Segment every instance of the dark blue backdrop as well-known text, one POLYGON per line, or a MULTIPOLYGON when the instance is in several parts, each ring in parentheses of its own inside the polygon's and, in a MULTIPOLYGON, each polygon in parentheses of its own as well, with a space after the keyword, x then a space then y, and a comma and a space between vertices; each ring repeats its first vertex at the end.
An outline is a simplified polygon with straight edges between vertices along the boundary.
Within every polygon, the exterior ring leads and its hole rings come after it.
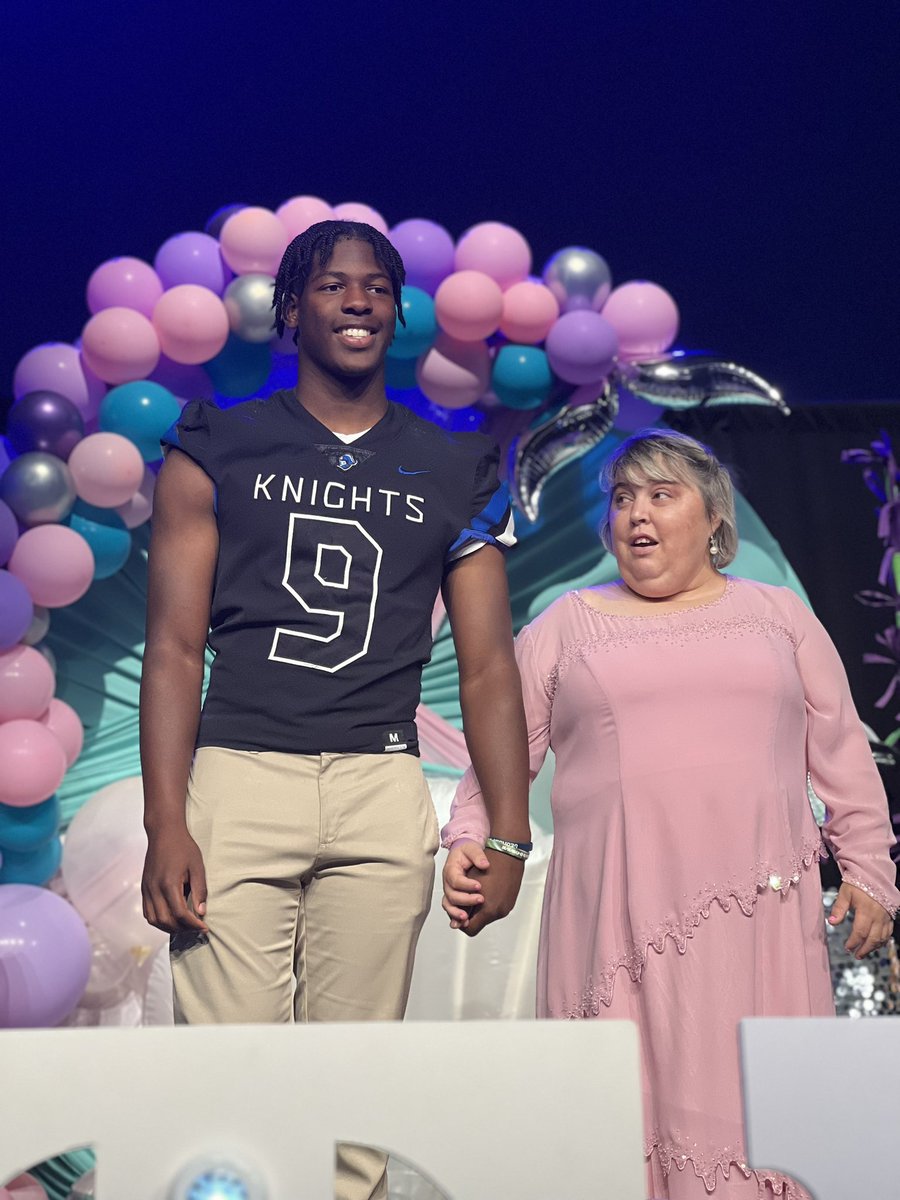
POLYGON ((530 237, 538 263, 560 245, 584 241, 608 257, 616 280, 650 276, 670 289, 683 309, 683 343, 731 354, 776 382, 795 400, 897 397, 895 358, 898 198, 893 168, 899 106, 896 83, 898 18, 894 0, 866 0, 866 4, 771 0, 728 6, 717 0, 623 3, 345 3, 341 4, 122 3, 43 0, 4 7, 4 234, 0 392, 7 397, 16 359, 36 341, 76 337, 86 316, 82 289, 91 270, 107 257, 125 253, 150 258, 166 236, 201 225, 211 210, 234 199, 274 206, 299 191, 373 203, 391 223, 409 216, 433 217, 456 234, 479 219, 508 220, 530 237))

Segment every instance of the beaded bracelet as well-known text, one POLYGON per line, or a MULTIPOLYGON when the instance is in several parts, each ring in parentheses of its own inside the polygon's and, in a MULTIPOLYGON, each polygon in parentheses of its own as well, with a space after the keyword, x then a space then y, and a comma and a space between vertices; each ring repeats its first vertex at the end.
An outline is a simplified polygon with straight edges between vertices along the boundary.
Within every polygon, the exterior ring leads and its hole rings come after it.
POLYGON ((486 839, 485 848, 500 852, 523 861, 527 859, 533 849, 533 842, 523 843, 496 838, 491 836, 486 839))

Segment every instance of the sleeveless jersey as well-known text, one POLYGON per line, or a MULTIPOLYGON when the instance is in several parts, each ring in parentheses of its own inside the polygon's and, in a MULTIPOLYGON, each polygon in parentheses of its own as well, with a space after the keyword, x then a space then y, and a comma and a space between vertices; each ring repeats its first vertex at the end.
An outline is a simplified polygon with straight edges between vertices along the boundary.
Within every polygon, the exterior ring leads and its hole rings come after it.
POLYGON ((415 715, 420 695, 421 672, 431 653, 431 612, 448 563, 482 543, 505 546, 515 543, 508 493, 497 477, 498 450, 483 434, 447 432, 393 402, 380 422, 348 446, 301 406, 292 390, 221 409, 207 400, 189 403, 163 441, 164 448, 177 447, 197 463, 214 482, 219 545, 211 608, 209 644, 215 655, 198 734, 197 745, 304 753, 418 752, 415 715))

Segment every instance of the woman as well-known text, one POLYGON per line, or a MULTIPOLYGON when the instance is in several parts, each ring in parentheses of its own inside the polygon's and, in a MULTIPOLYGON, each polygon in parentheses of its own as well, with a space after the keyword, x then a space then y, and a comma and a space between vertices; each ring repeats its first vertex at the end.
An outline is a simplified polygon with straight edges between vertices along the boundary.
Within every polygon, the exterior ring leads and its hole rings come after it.
MULTIPOLYGON (((836 651, 822 627, 793 591, 722 575, 737 549, 733 494, 728 474, 706 448, 684 435, 653 430, 634 435, 610 457, 601 481, 611 496, 601 538, 618 562, 620 581, 562 597, 518 635, 517 649, 528 718, 532 778, 551 745, 557 758, 553 788, 554 848, 547 879, 539 954, 537 1008, 539 1017, 634 1019, 641 1033, 649 1195, 676 1200, 807 1195, 780 1174, 745 1166, 736 1023, 745 1016, 832 1015, 833 1009, 817 861, 824 849, 808 800, 806 772, 829 813, 822 832, 844 875, 832 922, 855 910, 848 946, 860 958, 886 942, 900 898, 888 849, 893 842, 883 790, 836 651)), ((443 839, 450 851, 445 869, 445 908, 454 927, 466 929, 492 881, 484 839, 510 836, 488 828, 476 778, 471 770, 461 782, 443 839)))

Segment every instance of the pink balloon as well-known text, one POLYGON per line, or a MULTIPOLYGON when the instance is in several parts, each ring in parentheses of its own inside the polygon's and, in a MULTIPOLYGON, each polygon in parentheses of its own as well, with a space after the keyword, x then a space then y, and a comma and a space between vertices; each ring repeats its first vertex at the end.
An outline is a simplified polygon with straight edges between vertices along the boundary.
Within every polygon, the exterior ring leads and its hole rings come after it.
POLYGON ((18 363, 14 376, 14 395, 17 400, 29 392, 47 390, 66 397, 76 406, 86 420, 95 415, 106 392, 106 386, 87 365, 77 347, 64 343, 46 343, 29 350, 18 363))
POLYGON ((285 248, 289 240, 285 227, 273 211, 260 207, 248 206, 233 214, 223 225, 220 235, 220 240, 222 255, 228 265, 238 274, 258 272, 276 275, 285 248))
POLYGON ((79 756, 83 747, 84 729, 79 716, 71 706, 59 699, 54 698, 49 701, 49 706, 39 719, 41 724, 53 734, 63 749, 68 767, 72 766, 79 756))
POLYGON ((483 272, 496 281, 504 290, 527 277, 531 269, 532 257, 530 246, 522 234, 510 226, 497 222, 484 222, 474 226, 462 235, 457 245, 455 255, 456 271, 471 270, 483 272))
POLYGON ((488 389, 491 370, 490 354, 484 342, 457 341, 442 333, 435 343, 416 363, 416 377, 419 388, 433 402, 447 408, 463 408, 475 403, 488 389))
POLYGON ((68 462, 78 496, 89 503, 104 508, 113 508, 124 504, 133 497, 143 481, 144 473, 144 461, 138 448, 127 438, 119 434, 108 432, 99 432, 83 438, 74 448, 68 462))
POLYGON ((27 807, 48 799, 60 785, 66 770, 66 758, 64 750, 53 733, 38 721, 21 719, 6 722, 0 726, 0 803, 21 807, 27 807))
POLYGON ((120 306, 136 310, 150 318, 153 308, 163 291, 163 286, 156 272, 147 262, 131 257, 121 257, 108 260, 95 269, 88 281, 86 292, 88 308, 94 314, 109 307, 120 306))
POLYGON ((47 1192, 34 1176, 26 1173, 18 1176, 7 1183, 5 1187, 0 1187, 0 1200, 47 1200, 47 1192))
POLYGON ((119 306, 104 309, 90 318, 84 328, 82 336, 82 352, 85 362, 95 374, 108 383, 117 384, 146 378, 157 364, 160 352, 159 340, 149 319, 135 310, 119 306))
POLYGON ((193 365, 209 361, 224 347, 229 331, 228 314, 220 297, 208 289, 198 285, 184 284, 172 288, 163 294, 153 311, 153 322, 163 353, 176 363, 193 365))
POLYGON ((463 270, 450 275, 440 284, 435 295, 435 313, 440 326, 451 337, 461 341, 479 341, 493 334, 499 326, 503 308, 503 294, 499 285, 485 273, 473 270, 463 270))
POLYGON ((323 199, 313 196, 301 195, 290 199, 282 204, 276 211, 276 215, 282 223, 290 240, 302 233, 313 224, 333 218, 333 211, 330 205, 323 199))
POLYGON ((26 585, 35 603, 48 608, 63 607, 76 601, 87 591, 93 579, 94 569, 94 556, 86 540, 78 533, 66 525, 49 524, 29 529, 19 538, 7 568, 26 585))
POLYGON ((340 220, 366 223, 386 236, 388 232, 388 226, 382 215, 372 207, 359 202, 345 202, 335 206, 333 211, 334 219, 340 220))
POLYGON ((122 519, 127 529, 134 529, 147 521, 152 514, 153 498, 157 476, 149 468, 145 467, 143 480, 132 498, 122 505, 116 506, 115 510, 122 519))
POLYGON ((620 355, 631 358, 652 357, 668 349, 674 343, 679 327, 679 312, 674 300, 667 291, 655 283, 644 281, 631 281, 613 289, 602 310, 602 315, 615 329, 618 335, 620 355))
POLYGON ((503 295, 503 307, 499 330, 512 341, 521 344, 533 344, 543 341, 559 315, 559 305, 551 290, 541 283, 526 280, 513 284, 503 295))
POLYGON ((49 708, 55 688, 55 677, 50 665, 41 653, 29 646, 18 645, 0 653, 0 722, 22 719, 31 720, 39 719, 49 708))

